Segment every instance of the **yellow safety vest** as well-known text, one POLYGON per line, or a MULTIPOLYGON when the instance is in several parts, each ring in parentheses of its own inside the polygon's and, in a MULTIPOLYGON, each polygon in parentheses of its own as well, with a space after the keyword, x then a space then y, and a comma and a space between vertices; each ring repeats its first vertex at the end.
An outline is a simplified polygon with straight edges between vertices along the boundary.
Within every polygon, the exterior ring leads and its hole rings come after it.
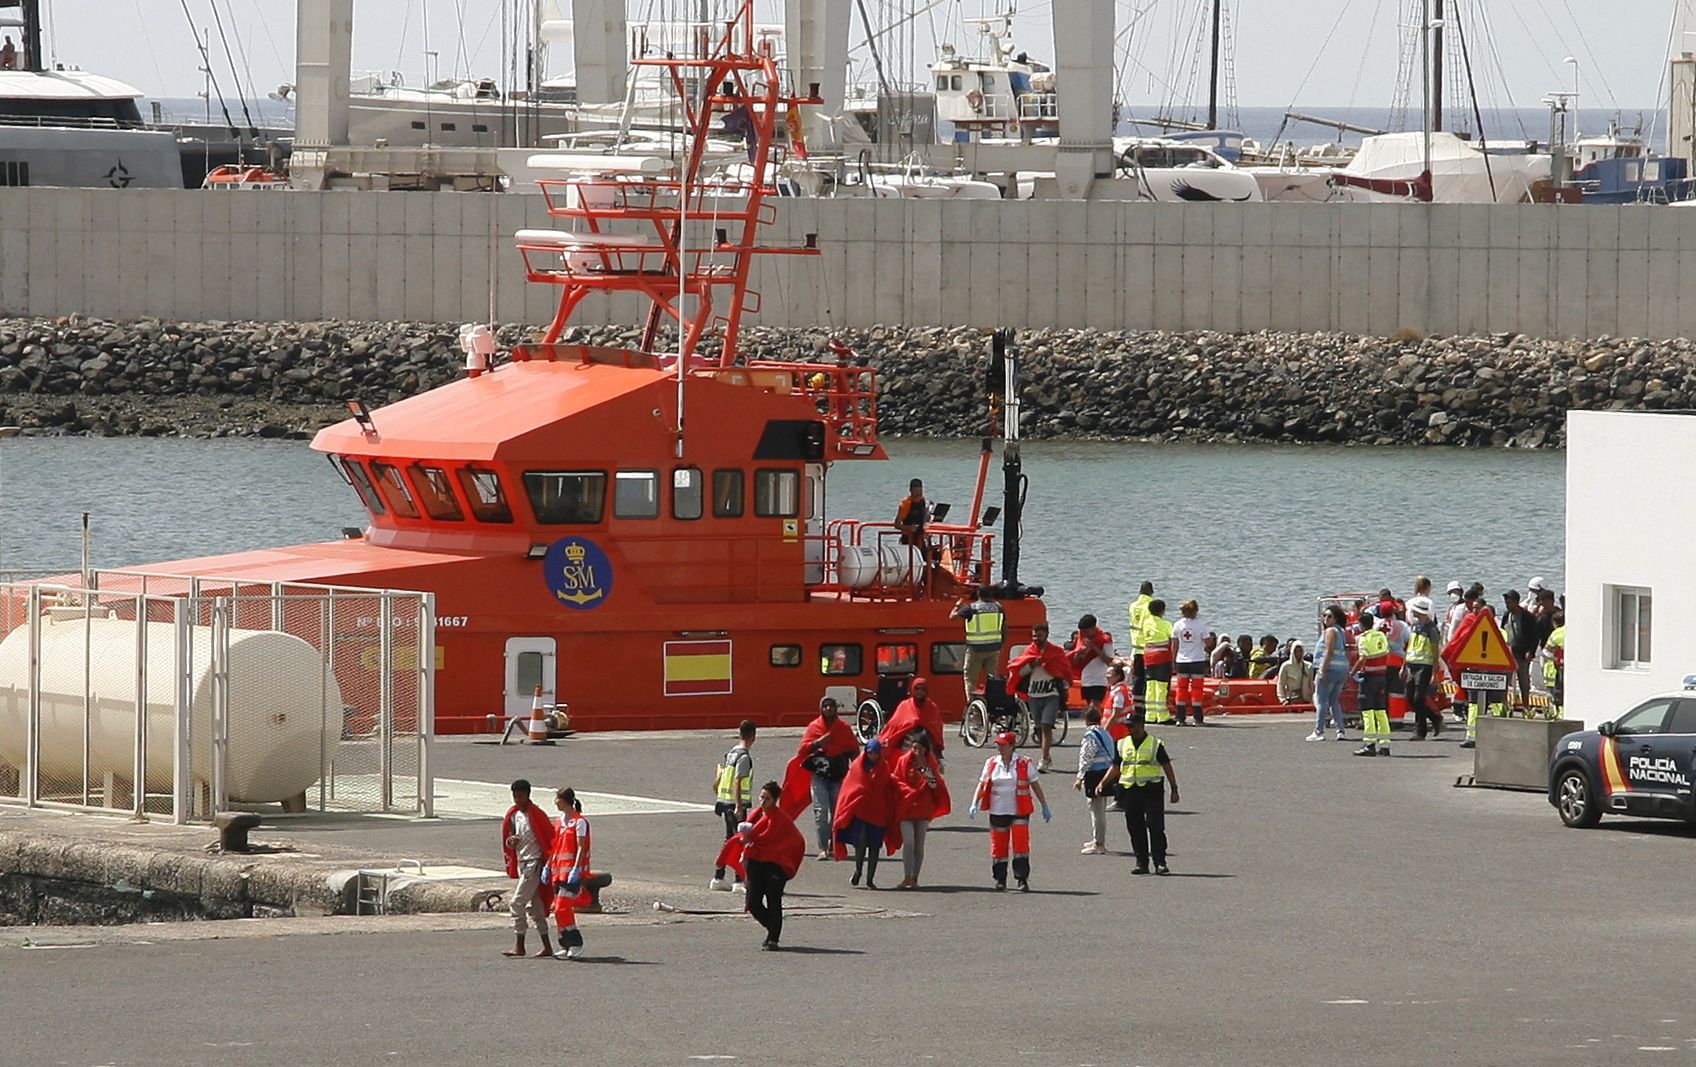
POLYGON ((1119 741, 1119 761, 1121 765, 1120 785, 1124 787, 1138 787, 1161 783, 1164 772, 1155 758, 1161 742, 1154 735, 1146 733, 1140 745, 1128 735, 1119 741))
POLYGON ((1147 607, 1153 598, 1148 594, 1140 594, 1129 606, 1129 624, 1133 654, 1142 651, 1141 627, 1147 615, 1147 607))
POLYGON ((964 621, 966 639, 968 646, 1000 648, 1004 638, 1004 611, 996 604, 980 609, 974 601, 973 613, 966 617, 964 621))
MULTIPOLYGON (((1137 634, 1139 650, 1147 654, 1148 648, 1167 646, 1172 637, 1175 624, 1163 617, 1145 613, 1140 629, 1137 634)), ((1167 653, 1161 662, 1168 662, 1171 656, 1167 653)))
POLYGON ((1360 667, 1365 674, 1382 674, 1387 664, 1389 652, 1389 643, 1386 635, 1374 628, 1361 633, 1357 646, 1360 658, 1360 667))
POLYGON ((1564 625, 1555 628, 1545 643, 1546 653, 1543 668, 1544 683, 1552 686, 1556 683, 1561 665, 1560 660, 1564 650, 1564 625))
POLYGON ((1408 640, 1406 648, 1406 661, 1409 666, 1432 665, 1436 663, 1436 646, 1433 640, 1418 630, 1414 630, 1408 640))
MULTIPOLYGON (((716 797, 719 801, 733 804, 737 802, 737 784, 736 767, 740 757, 747 751, 743 746, 739 745, 727 752, 717 778, 716 797)), ((750 773, 743 776, 740 781, 741 802, 745 805, 751 805, 753 796, 752 787, 752 774, 750 765, 750 773)))

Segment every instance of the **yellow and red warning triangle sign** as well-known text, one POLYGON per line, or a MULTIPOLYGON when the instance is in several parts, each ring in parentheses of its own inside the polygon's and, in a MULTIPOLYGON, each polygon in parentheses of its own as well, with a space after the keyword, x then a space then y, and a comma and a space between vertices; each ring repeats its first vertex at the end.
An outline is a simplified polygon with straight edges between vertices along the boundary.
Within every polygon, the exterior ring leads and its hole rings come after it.
POLYGON ((1478 611, 1464 618, 1444 650, 1444 659, 1452 669, 1512 671, 1516 668, 1516 659, 1509 648, 1493 615, 1485 611, 1478 611))

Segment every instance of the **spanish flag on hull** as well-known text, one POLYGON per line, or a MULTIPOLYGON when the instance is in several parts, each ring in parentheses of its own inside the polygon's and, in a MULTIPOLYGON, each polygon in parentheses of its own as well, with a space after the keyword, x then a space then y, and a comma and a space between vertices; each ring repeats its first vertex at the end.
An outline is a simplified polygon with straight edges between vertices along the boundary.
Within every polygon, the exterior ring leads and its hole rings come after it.
POLYGON ((730 695, 732 691, 731 659, 732 645, 731 640, 685 640, 665 642, 663 648, 664 672, 663 692, 665 696, 730 695))

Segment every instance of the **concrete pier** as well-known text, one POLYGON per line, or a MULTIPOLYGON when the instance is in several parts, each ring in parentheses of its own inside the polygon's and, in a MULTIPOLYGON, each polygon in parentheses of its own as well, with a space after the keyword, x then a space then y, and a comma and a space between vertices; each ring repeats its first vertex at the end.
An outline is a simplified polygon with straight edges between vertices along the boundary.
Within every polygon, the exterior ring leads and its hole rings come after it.
MULTIPOLYGON (((1406 326, 1428 334, 1520 333, 1541 337, 1675 337, 1696 334, 1696 291, 1686 298, 1679 278, 1696 277, 1696 212, 1647 206, 1181 204, 1062 201, 783 200, 765 238, 794 245, 816 232, 825 254, 815 261, 779 258, 756 265, 754 284, 764 298, 756 325, 862 327, 878 323, 1183 330, 1391 333, 1406 326)), ((525 282, 510 237, 517 228, 548 224, 539 196, 524 194, 304 192, 239 195, 167 190, 104 190, 0 189, 0 315, 156 316, 185 319, 480 321, 488 317, 490 244, 496 245, 498 321, 546 321, 555 293, 525 282)), ((598 299, 580 309, 582 324, 631 321, 632 308, 598 299)))

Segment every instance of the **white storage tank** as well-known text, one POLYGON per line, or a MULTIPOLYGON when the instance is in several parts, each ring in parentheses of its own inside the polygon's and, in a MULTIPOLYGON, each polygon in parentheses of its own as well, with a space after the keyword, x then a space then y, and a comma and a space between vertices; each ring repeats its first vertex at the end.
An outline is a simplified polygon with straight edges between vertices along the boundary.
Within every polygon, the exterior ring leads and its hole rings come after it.
MULTIPOLYGON (((281 801, 299 795, 319 780, 321 734, 326 735, 325 759, 334 758, 343 713, 340 689, 322 656, 306 641, 281 631, 229 630, 228 757, 226 779, 230 801, 258 804, 281 801)), ((136 623, 129 620, 57 611, 42 614, 40 654, 41 720, 40 772, 45 780, 81 781, 85 639, 95 701, 89 711, 89 774, 95 783, 108 773, 128 782, 134 772, 134 705, 137 673, 136 623)), ((164 793, 171 791, 176 683, 176 627, 169 623, 146 623, 147 792, 164 793)), ((0 758, 17 767, 24 766, 28 718, 29 631, 22 625, 0 642, 0 758)), ((210 783, 213 694, 211 628, 192 627, 192 781, 210 783)))

